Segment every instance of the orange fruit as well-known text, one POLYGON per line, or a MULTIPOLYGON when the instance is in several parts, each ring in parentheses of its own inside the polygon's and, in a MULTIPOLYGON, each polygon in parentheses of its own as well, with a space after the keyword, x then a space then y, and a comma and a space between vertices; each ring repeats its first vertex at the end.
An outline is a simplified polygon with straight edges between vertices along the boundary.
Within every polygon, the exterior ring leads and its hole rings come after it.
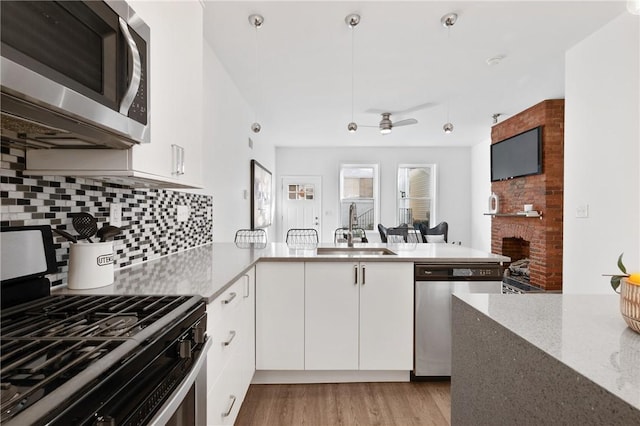
POLYGON ((630 274, 628 278, 627 279, 630 284, 636 285, 640 286, 640 272, 637 272, 630 274))

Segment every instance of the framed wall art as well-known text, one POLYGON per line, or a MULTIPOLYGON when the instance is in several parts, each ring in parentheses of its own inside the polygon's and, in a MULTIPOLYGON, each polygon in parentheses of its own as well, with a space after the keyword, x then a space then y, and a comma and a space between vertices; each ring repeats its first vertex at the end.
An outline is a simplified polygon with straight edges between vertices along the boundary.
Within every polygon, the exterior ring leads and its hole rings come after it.
POLYGON ((252 186, 251 209, 251 228, 265 228, 271 226, 272 216, 272 174, 263 166, 255 160, 251 160, 251 180, 252 186))

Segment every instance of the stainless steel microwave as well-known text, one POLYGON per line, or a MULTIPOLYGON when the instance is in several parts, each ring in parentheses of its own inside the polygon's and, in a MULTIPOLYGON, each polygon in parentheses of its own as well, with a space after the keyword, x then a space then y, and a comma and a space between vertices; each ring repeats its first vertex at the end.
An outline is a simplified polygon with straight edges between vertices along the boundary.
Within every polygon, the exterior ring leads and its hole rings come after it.
POLYGON ((12 139, 24 139, 30 146, 41 147, 67 145, 74 148, 84 145, 101 145, 114 148, 127 148, 136 143, 145 143, 150 141, 149 63, 150 29, 125 1, 8 1, 2 0, 1 5, 1 98, 3 136, 12 139))

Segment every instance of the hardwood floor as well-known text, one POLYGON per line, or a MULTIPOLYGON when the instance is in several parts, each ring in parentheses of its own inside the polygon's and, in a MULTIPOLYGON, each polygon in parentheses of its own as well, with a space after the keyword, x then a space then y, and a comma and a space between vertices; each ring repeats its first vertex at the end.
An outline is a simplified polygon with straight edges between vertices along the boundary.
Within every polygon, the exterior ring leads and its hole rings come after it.
POLYGON ((440 382, 376 383, 308 384, 274 385, 251 385, 235 424, 239 426, 243 425, 278 426, 305 425, 331 426, 336 425, 432 425, 436 426, 450 425, 450 382, 440 382))

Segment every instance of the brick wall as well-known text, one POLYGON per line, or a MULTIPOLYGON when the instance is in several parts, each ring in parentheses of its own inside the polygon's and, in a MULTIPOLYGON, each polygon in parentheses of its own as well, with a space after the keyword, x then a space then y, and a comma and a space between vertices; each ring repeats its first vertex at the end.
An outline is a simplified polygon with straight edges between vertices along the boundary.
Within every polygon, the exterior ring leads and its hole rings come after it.
POLYGON ((503 238, 522 238, 530 243, 530 263, 531 284, 547 290, 562 290, 562 247, 563 211, 564 99, 558 100, 546 100, 492 127, 492 144, 538 126, 542 126, 543 165, 541 174, 492 183, 492 191, 498 195, 500 202, 500 213, 516 213, 523 210, 523 204, 533 204, 533 209, 542 213, 542 218, 494 216, 492 220, 492 252, 503 254, 503 238))

